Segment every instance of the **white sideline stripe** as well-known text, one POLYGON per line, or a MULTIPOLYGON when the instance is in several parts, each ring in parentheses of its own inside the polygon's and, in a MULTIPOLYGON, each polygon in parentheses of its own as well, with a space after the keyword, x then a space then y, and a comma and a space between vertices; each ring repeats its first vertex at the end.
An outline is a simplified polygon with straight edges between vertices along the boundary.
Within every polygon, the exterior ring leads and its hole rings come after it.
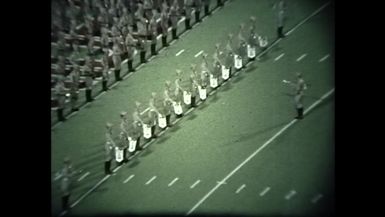
POLYGON ((297 59, 296 61, 299 62, 300 61, 308 55, 306 53, 302 55, 298 58, 297 59))
POLYGON ((194 184, 190 186, 190 189, 194 188, 194 187, 200 183, 200 180, 197 180, 194 184))
POLYGON ((133 174, 129 176, 123 183, 126 183, 130 180, 136 175, 133 174))
POLYGON ((87 192, 84 194, 76 201, 71 205, 71 209, 72 208, 77 205, 80 201, 93 191, 101 184, 111 176, 112 175, 108 175, 106 176, 101 180, 92 188, 87 192))
POLYGON ((243 185, 239 187, 236 191, 236 194, 238 194, 242 189, 246 187, 246 186, 244 183, 243 185))
POLYGON ((265 195, 270 189, 270 187, 266 187, 260 194, 261 197, 265 195))
POLYGON ((181 54, 186 50, 183 49, 179 51, 175 56, 179 56, 181 54))
POLYGON ((179 178, 176 178, 168 184, 168 187, 172 186, 179 178))
POLYGON ((329 54, 326 55, 322 58, 318 61, 320 62, 323 62, 325 60, 329 57, 329 54))
POLYGON ((157 178, 157 176, 154 176, 144 184, 146 185, 150 184, 153 180, 157 178))
MULTIPOLYGON (((285 126, 272 137, 267 141, 240 164, 225 177, 223 178, 222 182, 224 182, 237 172, 238 170, 255 156, 269 144, 296 122, 297 122, 297 119, 295 119, 285 126)), ((208 193, 193 206, 186 214, 187 215, 191 214, 194 210, 200 206, 206 199, 218 189, 221 185, 219 182, 215 187, 211 189, 208 193)), ((328 96, 333 92, 334 92, 334 87, 333 89, 329 91, 329 92, 322 96, 320 100, 318 100, 314 103, 304 112, 305 114, 308 112, 317 105, 324 99, 328 96)))
POLYGON ((197 53, 194 57, 196 58, 204 52, 202 49, 201 51, 197 53))
POLYGON ((290 200, 297 192, 295 190, 291 190, 285 197, 286 200, 290 200))
POLYGON ((86 173, 77 180, 78 182, 82 180, 91 173, 89 172, 86 173))
POLYGON ((296 25, 296 26, 286 33, 286 35, 289 35, 290 34, 301 25, 304 23, 309 19, 318 13, 322 10, 331 3, 329 2, 326 3, 318 9, 315 11, 305 19, 296 25))
POLYGON ((286 54, 284 53, 282 53, 282 54, 275 58, 274 61, 277 61, 278 60, 286 54))

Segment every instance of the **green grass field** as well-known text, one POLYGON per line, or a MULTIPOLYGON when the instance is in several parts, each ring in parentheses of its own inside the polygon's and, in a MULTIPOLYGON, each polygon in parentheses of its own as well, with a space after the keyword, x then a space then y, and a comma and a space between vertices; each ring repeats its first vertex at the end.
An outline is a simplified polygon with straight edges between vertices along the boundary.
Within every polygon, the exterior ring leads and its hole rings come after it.
MULTIPOLYGON (((294 80, 296 72, 302 72, 305 80, 311 85, 305 94, 304 105, 308 108, 334 87, 334 6, 329 5, 306 21, 273 47, 258 61, 253 62, 222 86, 202 104, 185 116, 127 164, 123 166, 90 194, 73 207, 71 214, 79 216, 125 214, 188 214, 231 214, 241 216, 326 216, 333 214, 334 202, 334 93, 308 112, 303 120, 295 122, 245 163, 246 159, 291 122, 296 114, 291 89, 282 83, 283 79, 294 80), (292 191, 296 191, 290 197, 284 198, 292 191), (226 178, 226 183, 217 184, 226 178), (296 60, 306 54, 301 60, 296 60)), ((118 135, 119 113, 124 110, 131 114, 138 100, 146 109, 151 92, 162 92, 165 80, 173 81, 176 77, 175 69, 181 69, 185 79, 190 73, 190 63, 201 64, 201 56, 195 59, 194 55, 203 50, 211 56, 216 43, 223 45, 229 33, 237 34, 240 22, 248 23, 251 15, 257 17, 257 33, 268 36, 270 43, 276 39, 275 13, 271 8, 273 1, 231 0, 226 5, 182 37, 110 91, 96 100, 64 123, 52 130, 51 167, 52 175, 61 168, 64 156, 70 156, 76 167, 83 169, 83 173, 75 177, 71 201, 73 203, 103 178, 103 162, 104 127, 106 120, 115 124, 114 134, 118 135), (76 180, 86 173, 90 174, 80 181, 76 180), (183 54, 175 56, 183 48, 183 54)), ((288 2, 287 20, 285 31, 290 30, 328 1, 293 0, 288 2)), ((57 216, 60 211, 60 195, 58 181, 53 181, 52 186, 52 214, 57 216)))

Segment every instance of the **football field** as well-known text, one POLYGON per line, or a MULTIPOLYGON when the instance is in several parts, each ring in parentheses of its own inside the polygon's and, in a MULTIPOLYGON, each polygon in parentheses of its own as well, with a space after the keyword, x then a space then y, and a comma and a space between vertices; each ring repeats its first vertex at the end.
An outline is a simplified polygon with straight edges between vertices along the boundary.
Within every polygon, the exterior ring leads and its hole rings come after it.
POLYGON ((288 0, 287 17, 284 30, 288 35, 282 39, 276 40, 276 13, 272 8, 273 0, 231 0, 200 24, 181 36, 178 40, 136 71, 65 122, 54 128, 51 133, 52 214, 57 216, 60 212, 59 180, 54 180, 54 175, 61 167, 64 156, 70 156, 75 167, 83 170, 73 180, 73 189, 70 201, 72 205, 69 215, 77 216, 110 215, 145 215, 150 214, 173 215, 223 215, 228 214, 236 216, 331 216, 334 212, 334 145, 334 97, 335 93, 334 72, 334 5, 326 0, 288 0), (209 95, 207 99, 194 109, 187 110, 181 119, 171 118, 175 125, 161 133, 156 139, 146 144, 146 148, 133 157, 127 164, 117 168, 114 175, 104 176, 104 134, 106 121, 114 123, 114 136, 119 134, 119 112, 126 111, 131 115, 138 100, 145 111, 152 91, 161 94, 166 80, 174 81, 176 77, 175 69, 182 69, 185 83, 190 73, 190 64, 194 63, 198 65, 202 62, 202 53, 208 53, 210 61, 217 42, 223 48, 229 33, 237 35, 240 23, 248 25, 250 16, 256 16, 256 32, 269 38, 269 48, 259 59, 249 63, 246 68, 238 72, 209 95), (283 79, 295 81, 295 72, 301 72, 309 86, 304 96, 305 116, 303 120, 293 119, 296 115, 292 88, 282 82, 283 79))

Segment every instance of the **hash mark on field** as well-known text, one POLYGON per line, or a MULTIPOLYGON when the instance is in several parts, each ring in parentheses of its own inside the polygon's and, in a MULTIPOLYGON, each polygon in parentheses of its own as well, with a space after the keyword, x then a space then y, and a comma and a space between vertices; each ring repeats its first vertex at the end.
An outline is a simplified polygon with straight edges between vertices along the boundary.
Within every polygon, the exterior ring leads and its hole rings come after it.
POLYGON ((176 178, 168 184, 168 187, 172 186, 179 178, 176 178))
POLYGON ((194 188, 194 187, 200 183, 200 180, 197 180, 194 184, 190 186, 190 189, 194 188))
POLYGON ((306 53, 302 55, 298 58, 297 59, 296 61, 299 62, 300 61, 308 55, 306 53))
POLYGON ((183 49, 181 50, 177 53, 176 54, 175 56, 179 56, 181 54, 186 50, 183 49))
POLYGON ((135 175, 133 175, 133 174, 129 176, 123 183, 126 183, 134 177, 135 175))
POLYGON ((154 176, 144 184, 146 185, 150 184, 153 180, 157 178, 157 176, 154 176))
POLYGON ((270 187, 266 187, 260 194, 261 197, 265 195, 270 189, 270 187))
POLYGON ((322 58, 318 61, 320 62, 323 62, 325 60, 329 57, 329 54, 326 55, 322 58))
POLYGON ((202 49, 201 51, 197 53, 194 57, 196 58, 204 52, 202 49))
POLYGON ((278 60, 286 54, 284 53, 282 53, 282 54, 275 58, 274 61, 277 61, 278 60))
POLYGON ((295 190, 291 190, 285 197, 286 200, 290 200, 296 193, 296 191, 295 190))
POLYGON ((88 172, 86 173, 77 180, 80 181, 84 179, 84 178, 90 174, 90 172, 88 172))
POLYGON ((244 184, 238 188, 236 192, 237 195, 242 189, 246 187, 246 185, 244 184))

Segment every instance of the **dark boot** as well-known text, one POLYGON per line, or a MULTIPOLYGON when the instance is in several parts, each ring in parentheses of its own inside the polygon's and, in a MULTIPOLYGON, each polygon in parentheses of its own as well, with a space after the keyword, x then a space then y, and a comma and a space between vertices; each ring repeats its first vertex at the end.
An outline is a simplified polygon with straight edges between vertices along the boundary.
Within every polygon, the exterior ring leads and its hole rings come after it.
POLYGON ((210 15, 209 6, 207 5, 204 6, 205 16, 206 16, 210 15))
POLYGON ((303 108, 297 108, 297 116, 294 118, 299 119, 303 119, 303 108))
POLYGON ((191 107, 196 107, 196 98, 197 97, 193 96, 191 98, 191 107))
POLYGON ((63 112, 63 108, 59 108, 57 111, 58 120, 61 121, 65 121, 65 118, 63 112))
POLYGON ((129 72, 134 72, 135 70, 133 68, 133 61, 134 60, 130 59, 127 61, 128 67, 129 72))
POLYGON ((145 58, 145 54, 146 52, 145 51, 141 51, 140 54, 140 59, 141 63, 145 63, 146 62, 145 58))
POLYGON ((191 29, 190 23, 190 19, 189 18, 187 19, 186 17, 185 22, 185 28, 187 29, 191 29))
POLYGON ((86 89, 86 102, 92 102, 93 101, 92 96, 92 90, 90 89, 86 89))
POLYGON ((107 80, 103 80, 102 83, 102 89, 103 91, 107 91, 108 89, 107 84, 107 80))
POLYGON ((167 36, 162 35, 162 45, 163 47, 167 47, 168 46, 167 41, 167 36))
POLYGON ((153 56, 157 54, 156 51, 156 44, 154 43, 152 44, 151 45, 151 55, 153 55, 153 56))
POLYGON ((111 165, 111 160, 107 161, 105 161, 105 166, 104 164, 105 168, 105 174, 107 175, 112 173, 110 169, 111 165))
POLYGON ((120 69, 117 69, 113 72, 115 72, 115 80, 117 81, 121 81, 122 80, 120 76, 120 69))
POLYGON ((199 15, 201 13, 199 11, 195 11, 195 18, 196 22, 201 22, 199 15))
POLYGON ((177 29, 172 29, 172 36, 173 40, 178 39, 177 33, 177 29))

